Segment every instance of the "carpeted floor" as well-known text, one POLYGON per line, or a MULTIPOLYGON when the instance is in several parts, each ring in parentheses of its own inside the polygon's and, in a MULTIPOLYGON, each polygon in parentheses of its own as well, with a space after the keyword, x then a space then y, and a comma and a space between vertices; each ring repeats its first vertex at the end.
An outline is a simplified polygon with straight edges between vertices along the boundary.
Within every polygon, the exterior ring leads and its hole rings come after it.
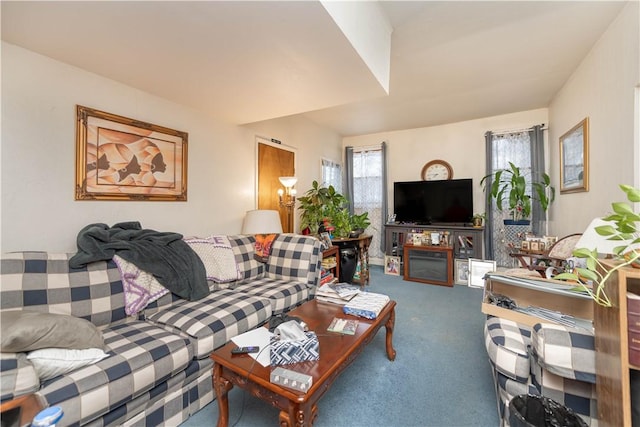
MULTIPOLYGON (((314 425, 318 427, 358 427, 383 426, 387 427, 460 426, 481 426, 494 427, 499 425, 493 382, 483 341, 483 321, 485 317, 480 310, 482 290, 465 286, 446 287, 403 281, 401 276, 384 275, 381 267, 373 266, 370 291, 387 294, 397 302, 394 335, 394 346, 397 352, 396 360, 392 362, 387 359, 385 349, 385 331, 383 327, 365 350, 335 382, 318 404, 318 417, 314 425)), ((278 410, 234 387, 229 396, 230 424, 240 427, 278 426, 278 410)), ((218 415, 217 402, 213 401, 181 426, 196 427, 215 425, 218 415)))

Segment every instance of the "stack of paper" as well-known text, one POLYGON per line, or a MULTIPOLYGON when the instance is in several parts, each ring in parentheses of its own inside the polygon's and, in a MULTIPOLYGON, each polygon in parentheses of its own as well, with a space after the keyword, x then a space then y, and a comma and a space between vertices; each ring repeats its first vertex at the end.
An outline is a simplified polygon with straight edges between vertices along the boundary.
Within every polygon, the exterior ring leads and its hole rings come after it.
POLYGON ((360 292, 360 287, 344 283, 335 283, 333 284, 325 284, 320 286, 316 291, 316 299, 319 301, 332 303, 342 305, 346 304, 360 292))

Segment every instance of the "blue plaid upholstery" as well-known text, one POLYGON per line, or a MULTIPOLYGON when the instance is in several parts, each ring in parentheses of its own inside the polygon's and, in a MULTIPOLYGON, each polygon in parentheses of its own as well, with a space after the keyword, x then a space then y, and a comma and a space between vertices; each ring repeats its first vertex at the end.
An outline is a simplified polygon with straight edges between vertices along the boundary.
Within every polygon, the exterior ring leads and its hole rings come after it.
POLYGON ((530 375, 530 364, 529 349, 531 332, 526 328, 510 320, 494 317, 490 317, 485 323, 485 346, 490 359, 496 370, 507 377, 520 382, 526 383, 530 375))
POLYGON ((499 412, 504 426, 508 426, 508 405, 510 400, 520 394, 542 395, 568 407, 581 416, 588 425, 597 426, 597 407, 595 383, 595 355, 593 334, 587 331, 549 323, 537 324, 531 330, 527 327, 508 320, 490 316, 485 323, 485 342, 492 366, 498 401, 499 412))
POLYGON ((2 284, 0 309, 21 308, 38 311, 70 315, 86 319, 98 326, 108 325, 126 319, 123 289, 119 270, 113 261, 92 263, 83 268, 74 269, 69 267, 68 260, 74 254, 59 254, 40 252, 20 252, 3 255, 1 262, 2 284))
POLYGON ((273 313, 285 312, 311 298, 319 282, 321 257, 319 240, 309 237, 280 234, 276 239, 267 264, 255 260, 254 236, 228 236, 242 278, 229 284, 229 289, 210 283, 210 295, 198 301, 186 301, 170 293, 151 303, 137 315, 127 317, 124 310, 125 298, 119 270, 113 261, 92 263, 81 269, 70 269, 68 262, 73 254, 58 254, 38 252, 3 254, 1 261, 2 286, 0 290, 1 308, 9 310, 24 309, 70 315, 86 319, 98 326, 103 333, 109 356, 101 361, 47 381, 41 384, 25 354, 3 353, 1 360, 2 399, 7 400, 33 391, 43 397, 49 405, 60 405, 65 413, 62 425, 86 425, 95 426, 118 425, 178 425, 195 412, 213 400, 210 353, 236 335, 265 324, 273 313))
POLYGON ((147 317, 147 320, 162 325, 168 330, 185 334, 192 341, 194 356, 198 358, 208 357, 213 350, 227 343, 233 337, 265 323, 271 317, 272 311, 269 299, 253 296, 229 289, 217 291, 198 301, 183 301, 147 317))
POLYGON ((310 297, 310 290, 306 284, 282 279, 278 280, 265 278, 266 279, 257 280, 250 283, 238 285, 234 288, 234 292, 244 293, 262 297, 268 298, 271 304, 272 314, 278 314, 288 311, 308 300, 310 297))
POLYGON ((321 270, 321 245, 319 240, 313 237, 309 236, 289 234, 282 234, 277 236, 272 245, 271 254, 268 259, 266 265, 266 277, 276 279, 296 280, 307 284, 308 287, 314 289, 319 285, 321 270))
POLYGON ((60 405, 65 413, 64 425, 83 424, 107 413, 160 384, 186 368, 193 356, 188 340, 145 322, 135 321, 127 324, 120 324, 103 330, 104 339, 110 356, 95 364, 77 370, 63 376, 57 377, 45 383, 38 393, 51 405, 60 405))
POLYGON ((263 263, 255 259, 255 237, 251 235, 233 235, 228 237, 230 244, 232 247, 238 268, 242 275, 242 278, 236 282, 232 282, 231 287, 233 287, 235 283, 256 279, 264 277, 265 271, 265 267, 263 263))
POLYGON ((27 360, 25 353, 15 354, 17 353, 0 353, 0 371, 2 380, 0 381, 1 397, 1 401, 9 400, 24 394, 32 393, 39 389, 40 383, 38 376, 31 362, 27 360))

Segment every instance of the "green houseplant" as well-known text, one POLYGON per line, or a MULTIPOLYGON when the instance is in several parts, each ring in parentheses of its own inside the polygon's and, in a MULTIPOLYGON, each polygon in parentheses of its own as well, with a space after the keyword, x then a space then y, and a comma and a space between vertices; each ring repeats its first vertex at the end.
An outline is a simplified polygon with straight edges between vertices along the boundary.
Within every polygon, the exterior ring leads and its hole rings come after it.
POLYGON ((367 212, 357 215, 351 215, 348 208, 348 201, 345 196, 337 192, 333 186, 325 187, 320 186, 317 181, 313 181, 312 186, 303 196, 298 198, 299 204, 298 208, 301 212, 301 227, 303 230, 308 228, 311 235, 318 235, 321 226, 326 230, 331 231, 334 237, 341 238, 349 237, 352 231, 358 229, 364 230, 370 223, 367 212))
POLYGON ((615 271, 629 265, 640 268, 640 231, 637 226, 640 221, 640 214, 633 211, 632 203, 640 202, 640 190, 631 186, 623 184, 619 186, 626 195, 628 202, 612 202, 613 213, 601 219, 612 223, 596 227, 595 231, 601 236, 605 236, 608 240, 619 241, 621 244, 613 249, 614 255, 619 261, 610 267, 602 263, 598 256, 597 248, 578 248, 573 251, 573 255, 585 260, 585 267, 576 267, 572 271, 561 273, 553 278, 559 280, 567 280, 578 283, 581 289, 587 292, 597 304, 607 307, 611 307, 611 302, 604 290, 604 285, 607 280, 615 271))
POLYGON ((486 218, 486 214, 484 213, 475 213, 472 217, 472 223, 473 227, 482 227, 483 223, 486 218))
POLYGON ((482 178, 480 183, 486 191, 486 181, 492 177, 491 186, 488 190, 488 196, 495 199, 498 210, 502 211, 506 208, 509 210, 512 221, 520 222, 527 221, 531 214, 532 200, 538 200, 544 212, 555 199, 555 188, 550 185, 550 178, 546 173, 542 173, 542 181, 531 181, 532 195, 527 194, 527 181, 525 176, 521 172, 520 168, 509 162, 509 168, 504 169, 500 169, 482 178))

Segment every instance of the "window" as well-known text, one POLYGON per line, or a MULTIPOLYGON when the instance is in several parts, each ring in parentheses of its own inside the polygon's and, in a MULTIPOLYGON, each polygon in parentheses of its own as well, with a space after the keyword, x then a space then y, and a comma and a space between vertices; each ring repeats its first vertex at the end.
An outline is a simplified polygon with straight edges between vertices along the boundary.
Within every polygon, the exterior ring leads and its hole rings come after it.
POLYGON ((322 186, 326 187, 333 186, 337 192, 342 193, 342 169, 341 165, 330 160, 326 159, 322 159, 322 186))

